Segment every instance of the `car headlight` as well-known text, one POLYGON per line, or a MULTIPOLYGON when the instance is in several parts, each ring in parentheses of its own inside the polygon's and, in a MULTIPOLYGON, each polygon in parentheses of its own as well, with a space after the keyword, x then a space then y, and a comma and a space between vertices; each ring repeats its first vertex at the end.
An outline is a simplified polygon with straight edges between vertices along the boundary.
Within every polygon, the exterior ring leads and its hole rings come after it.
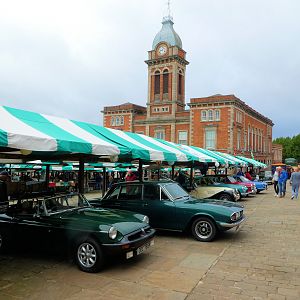
POLYGON ((149 217, 148 216, 144 216, 142 221, 145 223, 149 224, 149 217))
POLYGON ((232 214, 230 218, 231 218, 231 221, 235 221, 239 219, 240 217, 240 212, 236 212, 232 214))
POLYGON ((114 240, 117 236, 117 229, 112 226, 112 228, 111 226, 108 232, 109 237, 114 240))

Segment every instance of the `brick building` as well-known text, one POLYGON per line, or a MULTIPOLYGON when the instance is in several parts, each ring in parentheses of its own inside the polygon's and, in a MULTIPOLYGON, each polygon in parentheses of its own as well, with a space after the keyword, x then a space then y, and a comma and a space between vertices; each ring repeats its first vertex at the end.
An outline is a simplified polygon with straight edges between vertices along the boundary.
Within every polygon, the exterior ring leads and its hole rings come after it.
POLYGON ((196 146, 253 158, 269 164, 272 160, 272 130, 273 122, 269 119, 256 111, 234 95, 214 95, 209 97, 191 98, 187 110, 185 99, 185 81, 186 67, 189 63, 186 59, 186 53, 183 49, 181 40, 173 27, 172 17, 165 17, 162 22, 163 26, 154 39, 152 46, 152 50, 148 51, 148 60, 145 61, 148 66, 148 98, 146 107, 128 103, 115 106, 103 107, 103 122, 105 127, 140 133, 178 143, 196 146))

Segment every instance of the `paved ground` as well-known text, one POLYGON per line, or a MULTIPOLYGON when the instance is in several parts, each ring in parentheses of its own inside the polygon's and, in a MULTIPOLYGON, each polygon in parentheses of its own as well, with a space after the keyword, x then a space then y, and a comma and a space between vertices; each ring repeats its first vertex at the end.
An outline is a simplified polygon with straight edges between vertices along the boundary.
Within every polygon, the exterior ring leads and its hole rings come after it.
POLYGON ((188 299, 300 299, 300 199, 296 201, 290 200, 289 193, 284 199, 275 198, 271 190, 243 202, 248 219, 244 226, 238 232, 230 231, 221 235, 217 240, 211 243, 201 243, 180 234, 160 234, 156 239, 156 245, 150 252, 142 255, 135 260, 110 262, 109 266, 102 272, 98 274, 89 274, 81 272, 70 262, 64 259, 45 255, 38 256, 19 254, 0 256, 0 299, 142 299, 188 299))

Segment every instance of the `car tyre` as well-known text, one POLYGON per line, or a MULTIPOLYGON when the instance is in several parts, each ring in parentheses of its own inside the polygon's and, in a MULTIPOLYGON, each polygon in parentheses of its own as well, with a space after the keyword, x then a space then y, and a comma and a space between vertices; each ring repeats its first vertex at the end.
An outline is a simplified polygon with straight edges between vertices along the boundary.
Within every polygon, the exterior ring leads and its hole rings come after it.
POLYGON ((221 195, 220 193, 219 199, 221 200, 230 201, 234 201, 232 196, 228 194, 224 193, 222 193, 221 195))
POLYGON ((216 225, 215 224, 210 218, 204 217, 199 217, 193 221, 191 228, 192 232, 193 235, 196 240, 204 242, 208 242, 212 241, 215 237, 217 233, 216 225))
POLYGON ((0 253, 3 253, 7 247, 6 242, 7 240, 5 236, 1 230, 0 231, 0 253))
POLYGON ((104 264, 104 257, 103 252, 101 248, 97 242, 92 238, 87 238, 85 239, 81 239, 77 244, 75 251, 75 259, 76 263, 80 270, 90 273, 94 273, 98 272, 103 268, 104 264))

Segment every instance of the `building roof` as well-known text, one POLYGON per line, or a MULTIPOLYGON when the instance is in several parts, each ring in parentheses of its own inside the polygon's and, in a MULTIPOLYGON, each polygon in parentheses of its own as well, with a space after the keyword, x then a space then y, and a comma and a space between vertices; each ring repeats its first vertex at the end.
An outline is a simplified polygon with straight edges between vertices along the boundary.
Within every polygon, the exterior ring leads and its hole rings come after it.
POLYGON ((273 126, 274 125, 271 119, 268 118, 263 115, 252 108, 243 101, 232 94, 228 95, 227 95, 215 94, 217 95, 207 96, 209 97, 192 98, 190 99, 190 103, 187 105, 191 106, 195 105, 199 103, 214 103, 222 101, 223 102, 234 102, 242 106, 245 110, 261 119, 267 123, 273 126))
POLYGON ((167 43, 171 46, 176 46, 180 48, 182 48, 182 42, 179 36, 175 31, 173 27, 174 22, 170 16, 166 17, 164 17, 162 23, 163 25, 161 29, 156 35, 153 41, 152 47, 153 51, 157 45, 162 42, 166 42, 167 43))
POLYGON ((141 111, 145 112, 146 111, 146 107, 138 105, 128 102, 115 106, 106 106, 103 111, 104 113, 110 111, 128 110, 134 110, 141 111))

